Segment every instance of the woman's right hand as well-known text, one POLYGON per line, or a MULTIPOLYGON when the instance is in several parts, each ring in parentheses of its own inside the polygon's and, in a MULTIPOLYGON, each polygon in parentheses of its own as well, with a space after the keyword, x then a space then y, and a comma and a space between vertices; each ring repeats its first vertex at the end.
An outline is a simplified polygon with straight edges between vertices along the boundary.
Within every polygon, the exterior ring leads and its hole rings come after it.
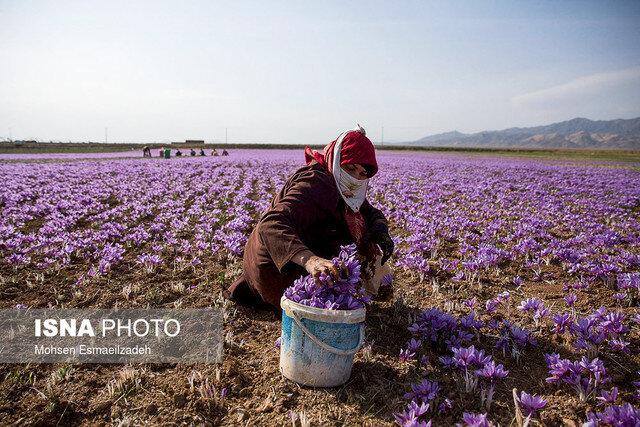
POLYGON ((316 284, 320 286, 323 284, 319 279, 320 274, 323 273, 328 277, 331 282, 335 282, 335 280, 339 280, 344 272, 339 268, 334 265, 331 261, 314 255, 309 258, 306 262, 304 266, 308 273, 312 275, 316 284))

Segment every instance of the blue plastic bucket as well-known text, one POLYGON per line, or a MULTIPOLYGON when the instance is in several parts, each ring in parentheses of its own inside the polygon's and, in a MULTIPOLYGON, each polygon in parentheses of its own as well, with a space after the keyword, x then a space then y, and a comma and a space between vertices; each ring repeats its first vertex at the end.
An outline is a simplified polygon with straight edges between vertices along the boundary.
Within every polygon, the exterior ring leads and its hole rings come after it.
POLYGON ((280 356, 280 371, 286 377, 300 384, 318 387, 334 387, 345 383, 350 377, 355 353, 359 350, 363 343, 366 308, 354 310, 328 310, 311 307, 296 303, 282 296, 281 305, 283 311, 280 356))

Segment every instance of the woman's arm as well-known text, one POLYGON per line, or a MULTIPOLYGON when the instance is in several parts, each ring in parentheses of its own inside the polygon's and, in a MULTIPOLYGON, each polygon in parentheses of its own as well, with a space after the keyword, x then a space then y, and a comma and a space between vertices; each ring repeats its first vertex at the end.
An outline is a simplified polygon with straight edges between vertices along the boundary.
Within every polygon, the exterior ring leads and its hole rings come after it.
POLYGON ((378 209, 372 206, 367 199, 365 199, 360 209, 366 224, 367 228, 370 228, 374 223, 381 222, 388 226, 387 220, 382 212, 378 209))
POLYGON ((328 178, 334 179, 330 176, 311 169, 302 172, 293 176, 279 193, 274 203, 262 217, 258 226, 258 233, 272 259, 281 273, 286 264, 292 261, 304 267, 311 258, 313 254, 300 238, 300 234, 314 225, 320 219, 336 208, 338 195, 332 182, 328 178))
POLYGON ((383 252, 382 263, 383 265, 393 253, 395 245, 389 234, 388 226, 388 222, 383 213, 379 209, 375 208, 365 199, 360 210, 364 218, 367 230, 367 238, 380 246, 383 252))

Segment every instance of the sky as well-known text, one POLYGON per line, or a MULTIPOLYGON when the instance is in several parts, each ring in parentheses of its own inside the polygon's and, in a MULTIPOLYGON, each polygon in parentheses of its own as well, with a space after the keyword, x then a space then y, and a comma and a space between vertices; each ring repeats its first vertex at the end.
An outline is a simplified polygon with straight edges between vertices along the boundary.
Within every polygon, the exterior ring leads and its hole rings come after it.
POLYGON ((166 142, 200 138, 208 142, 302 144, 325 144, 359 122, 374 143, 412 141, 430 135, 456 130, 465 133, 542 125, 583 117, 594 120, 626 119, 640 117, 640 0, 574 1, 374 1, 227 1, 219 0, 197 1, 64 1, 0 0, 0 139, 33 139, 48 141, 166 142))

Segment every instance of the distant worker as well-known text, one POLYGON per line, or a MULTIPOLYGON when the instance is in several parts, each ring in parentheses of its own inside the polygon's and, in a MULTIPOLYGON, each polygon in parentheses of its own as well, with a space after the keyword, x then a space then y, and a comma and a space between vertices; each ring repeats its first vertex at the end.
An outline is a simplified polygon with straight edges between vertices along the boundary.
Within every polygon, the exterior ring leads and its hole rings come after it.
POLYGON ((226 149, 223 149, 222 156, 228 156, 229 154, 226 149))
POLYGON ((205 153, 203 149, 201 147, 199 154, 201 156, 205 156, 205 153))
POLYGON ((170 148, 166 148, 164 151, 164 157, 165 159, 169 159, 170 157, 170 148))
POLYGON ((160 147, 162 148, 159 151, 159 157, 162 157, 160 158, 164 157, 164 147, 160 147))
POLYGON ((144 146, 143 149, 143 157, 151 157, 151 151, 149 147, 148 146, 144 146))
POLYGON ((177 150, 175 155, 177 156, 175 157, 179 157, 182 156, 182 152, 179 150, 177 150))
POLYGON ((191 149, 190 152, 190 156, 195 156, 196 154, 195 150, 193 149, 191 149))

